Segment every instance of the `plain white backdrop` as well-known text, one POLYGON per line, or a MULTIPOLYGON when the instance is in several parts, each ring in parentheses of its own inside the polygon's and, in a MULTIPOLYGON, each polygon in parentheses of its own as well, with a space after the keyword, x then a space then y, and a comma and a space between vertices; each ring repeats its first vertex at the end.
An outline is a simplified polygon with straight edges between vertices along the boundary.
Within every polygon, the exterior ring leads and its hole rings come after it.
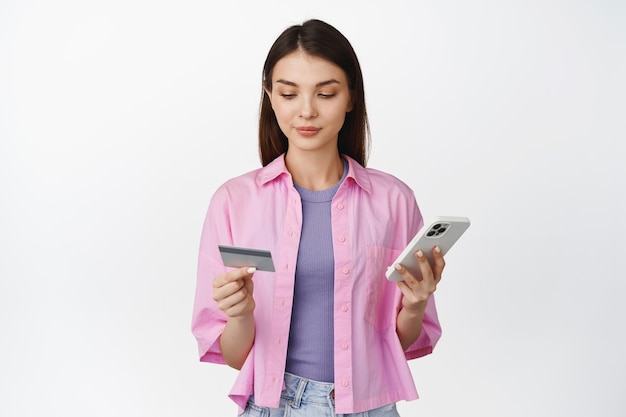
POLYGON ((336 26, 351 40, 363 67, 373 140, 369 165, 400 177, 414 189, 424 215, 467 215, 474 224, 449 255, 444 280, 436 293, 444 334, 433 355, 410 363, 422 399, 398 405, 403 416, 623 416, 626 412, 625 275, 626 105, 626 4, 609 0, 413 1, 232 2, 119 0, 107 1, 0 1, 0 416, 235 416, 236 408, 226 396, 236 372, 225 367, 199 363, 190 325, 199 232, 211 194, 226 179, 259 166, 256 143, 261 67, 272 41, 288 26, 316 16, 336 26))

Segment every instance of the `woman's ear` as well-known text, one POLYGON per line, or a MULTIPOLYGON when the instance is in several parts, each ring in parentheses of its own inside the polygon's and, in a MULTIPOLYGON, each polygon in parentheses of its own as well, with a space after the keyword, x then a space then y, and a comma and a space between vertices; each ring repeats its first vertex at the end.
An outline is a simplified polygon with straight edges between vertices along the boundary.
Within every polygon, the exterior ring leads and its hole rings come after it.
POLYGON ((351 112, 353 109, 353 104, 352 95, 350 95, 350 99, 347 105, 346 112, 347 113, 351 112))

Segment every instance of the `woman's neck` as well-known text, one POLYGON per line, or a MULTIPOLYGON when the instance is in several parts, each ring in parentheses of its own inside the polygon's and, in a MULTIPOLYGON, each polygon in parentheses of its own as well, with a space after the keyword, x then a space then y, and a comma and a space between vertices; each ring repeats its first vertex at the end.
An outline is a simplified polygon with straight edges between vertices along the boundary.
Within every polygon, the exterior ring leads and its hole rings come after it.
POLYGON ((306 189, 315 191, 329 189, 338 183, 343 174, 343 163, 338 151, 331 155, 323 155, 316 153, 288 152, 285 157, 285 161, 287 168, 293 179, 294 183, 306 189))

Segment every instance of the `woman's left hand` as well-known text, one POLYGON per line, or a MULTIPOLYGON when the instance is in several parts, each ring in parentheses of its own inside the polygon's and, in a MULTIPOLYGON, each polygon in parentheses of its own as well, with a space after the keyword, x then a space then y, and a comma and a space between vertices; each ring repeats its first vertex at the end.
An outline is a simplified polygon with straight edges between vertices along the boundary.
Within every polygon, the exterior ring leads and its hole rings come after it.
POLYGON ((425 309, 429 297, 436 289, 441 279, 445 263, 443 256, 438 246, 434 246, 432 252, 434 261, 432 266, 423 252, 419 250, 414 254, 420 267, 421 277, 416 277, 400 264, 393 265, 404 280, 396 283, 403 293, 402 305, 407 312, 423 313, 425 309))

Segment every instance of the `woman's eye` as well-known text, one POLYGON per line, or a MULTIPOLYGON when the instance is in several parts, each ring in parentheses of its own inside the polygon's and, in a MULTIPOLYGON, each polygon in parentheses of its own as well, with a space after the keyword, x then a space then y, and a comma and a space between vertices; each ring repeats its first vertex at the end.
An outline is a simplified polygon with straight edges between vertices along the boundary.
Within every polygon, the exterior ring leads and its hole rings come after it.
POLYGON ((320 93, 319 96, 324 99, 326 99, 331 98, 335 96, 335 94, 333 93, 328 94, 320 93))
POLYGON ((295 97, 295 94, 285 93, 280 93, 280 96, 286 99, 291 99, 295 97))

